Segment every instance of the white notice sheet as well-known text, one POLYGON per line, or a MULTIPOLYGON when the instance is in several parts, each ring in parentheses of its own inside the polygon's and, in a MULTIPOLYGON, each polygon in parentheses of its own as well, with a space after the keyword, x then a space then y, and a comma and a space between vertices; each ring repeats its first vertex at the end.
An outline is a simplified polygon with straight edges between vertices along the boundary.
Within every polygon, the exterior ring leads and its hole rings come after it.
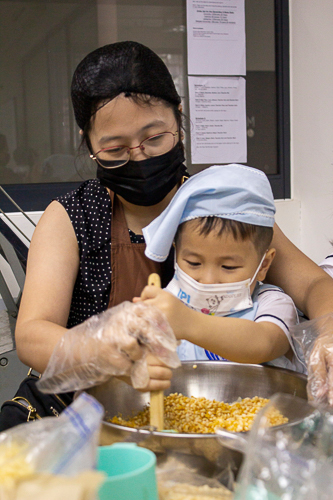
POLYGON ((191 155, 193 164, 213 164, 247 162, 247 155, 246 115, 245 94, 245 79, 241 77, 188 77, 191 126, 191 155))
POLYGON ((245 31, 245 11, 244 0, 187 0, 187 35, 188 57, 188 74, 193 75, 246 75, 245 31))

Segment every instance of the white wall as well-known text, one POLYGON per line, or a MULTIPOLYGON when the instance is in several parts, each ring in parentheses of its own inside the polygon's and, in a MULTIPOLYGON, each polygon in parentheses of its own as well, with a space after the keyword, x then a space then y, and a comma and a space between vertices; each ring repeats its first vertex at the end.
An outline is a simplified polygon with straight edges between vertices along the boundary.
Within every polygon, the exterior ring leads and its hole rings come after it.
MULTIPOLYGON (((300 213, 299 228, 295 224, 294 231, 300 235, 299 246, 304 252, 318 263, 332 250, 329 240, 333 238, 333 68, 333 0, 290 0, 291 94, 291 147, 292 169, 292 197, 300 203, 300 213)), ((280 222, 282 229, 289 226, 288 211, 280 222)))

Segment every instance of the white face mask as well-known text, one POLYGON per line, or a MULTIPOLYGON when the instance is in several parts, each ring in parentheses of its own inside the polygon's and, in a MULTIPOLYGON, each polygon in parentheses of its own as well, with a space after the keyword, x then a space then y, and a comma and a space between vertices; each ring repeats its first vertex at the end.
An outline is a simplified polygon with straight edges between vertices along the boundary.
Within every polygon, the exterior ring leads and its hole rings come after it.
POLYGON ((175 273, 173 279, 168 285, 166 289, 193 309, 211 315, 224 316, 253 307, 250 288, 261 266, 266 255, 265 253, 253 277, 239 282, 230 283, 208 284, 203 284, 196 281, 179 268, 178 264, 175 264, 175 273))

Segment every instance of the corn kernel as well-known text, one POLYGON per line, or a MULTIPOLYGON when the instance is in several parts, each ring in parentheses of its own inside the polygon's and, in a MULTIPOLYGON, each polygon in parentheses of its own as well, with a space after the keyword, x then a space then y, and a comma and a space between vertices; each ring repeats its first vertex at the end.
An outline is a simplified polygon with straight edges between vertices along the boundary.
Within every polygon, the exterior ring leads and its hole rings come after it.
MULTIPOLYGON (((269 399, 262 398, 257 396, 251 399, 245 398, 231 404, 203 398, 187 397, 177 393, 174 393, 164 398, 164 426, 165 430, 175 430, 181 433, 214 433, 216 428, 219 427, 232 431, 237 432, 247 431, 251 428, 254 418, 258 411, 268 403, 269 399)), ((149 404, 143 410, 131 418, 124 419, 121 414, 110 419, 110 423, 136 428, 149 425, 150 419, 150 415, 149 404)), ((280 425, 289 421, 278 410, 272 409, 267 416, 270 425, 280 425)))

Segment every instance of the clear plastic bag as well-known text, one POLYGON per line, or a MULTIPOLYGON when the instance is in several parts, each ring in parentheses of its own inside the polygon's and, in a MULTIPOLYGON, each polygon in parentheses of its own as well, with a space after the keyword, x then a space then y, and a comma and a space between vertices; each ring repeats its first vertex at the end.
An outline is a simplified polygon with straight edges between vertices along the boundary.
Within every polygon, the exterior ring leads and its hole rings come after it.
POLYGON ((235 493, 235 500, 328 500, 332 498, 333 476, 333 416, 331 412, 315 408, 305 401, 287 394, 276 394, 271 400, 259 413, 249 434, 244 460, 241 468, 235 493), (289 424, 275 427, 268 427, 267 414, 272 408, 276 408, 284 414, 296 412, 299 418, 291 418, 289 424))
POLYGON ((103 406, 92 397, 83 392, 58 418, 50 417, 19 425, 7 431, 0 433, 0 484, 5 484, 20 473, 23 477, 38 473, 60 474, 70 476, 95 468, 100 426, 104 412, 103 406))
POLYGON ((326 404, 333 405, 333 312, 326 315, 309 321, 302 322, 298 325, 291 328, 290 331, 291 335, 300 346, 303 352, 308 372, 308 381, 307 390, 309 400, 313 400, 319 404, 326 404))
POLYGON ((209 478, 202 475, 193 467, 186 464, 176 456, 177 454, 170 453, 165 462, 161 465, 157 466, 156 473, 160 500, 232 500, 233 494, 229 489, 222 485, 218 478, 209 478))
POLYGON ((146 356, 149 351, 171 368, 175 368, 181 365, 176 351, 177 341, 171 328, 164 315, 155 307, 141 303, 122 302, 123 303, 89 319, 66 332, 55 347, 46 369, 37 385, 42 392, 49 393, 58 393, 84 389, 106 382, 111 376, 130 376, 134 388, 144 388, 148 383, 149 379, 146 361, 146 356))

